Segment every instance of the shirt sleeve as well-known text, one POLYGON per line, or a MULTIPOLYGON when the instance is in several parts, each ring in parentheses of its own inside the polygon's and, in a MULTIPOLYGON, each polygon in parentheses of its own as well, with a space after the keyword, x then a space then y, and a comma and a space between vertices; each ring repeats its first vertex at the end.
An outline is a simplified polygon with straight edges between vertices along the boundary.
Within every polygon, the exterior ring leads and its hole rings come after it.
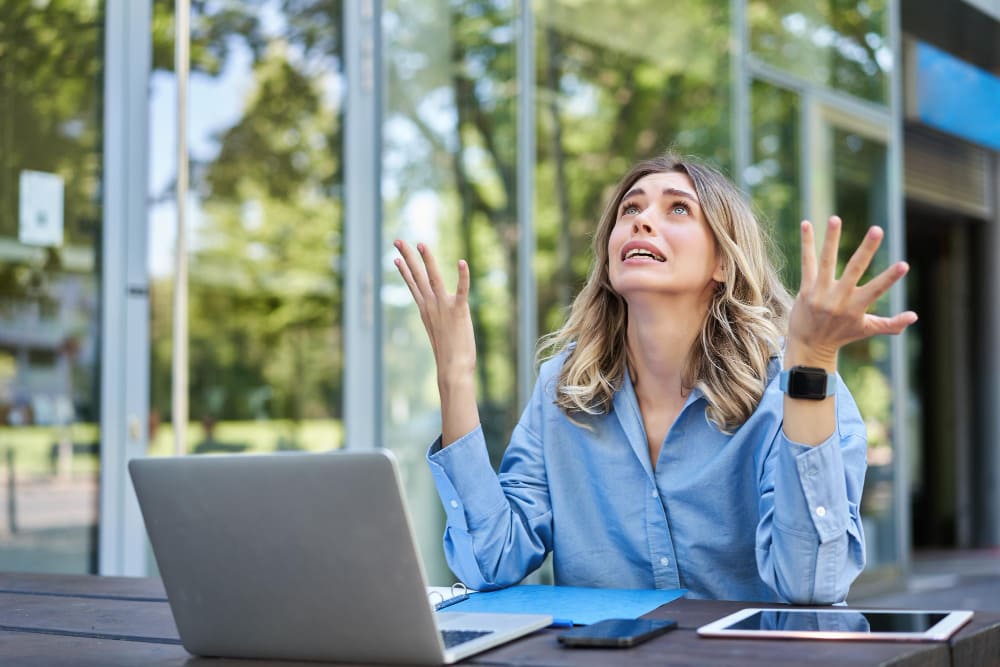
MULTIPOLYGON (((784 600, 797 604, 832 604, 844 601, 850 585, 865 566, 865 544, 859 508, 866 469, 867 438, 864 423, 853 398, 841 380, 836 398, 836 429, 828 439, 814 447, 790 441, 779 425, 764 459, 760 479, 760 517, 756 535, 758 569, 763 580, 784 600)), ((779 401, 773 408, 781 415, 784 396, 772 386, 766 395, 768 401, 779 401)))
POLYGON ((531 400, 514 431, 502 462, 499 477, 490 464, 482 428, 478 427, 447 447, 441 448, 440 437, 431 447, 427 456, 432 475, 446 512, 444 547, 446 559, 453 572, 469 587, 478 590, 489 590, 516 584, 542 563, 552 544, 552 516, 542 446, 538 428, 541 418, 542 400, 539 380, 531 400))

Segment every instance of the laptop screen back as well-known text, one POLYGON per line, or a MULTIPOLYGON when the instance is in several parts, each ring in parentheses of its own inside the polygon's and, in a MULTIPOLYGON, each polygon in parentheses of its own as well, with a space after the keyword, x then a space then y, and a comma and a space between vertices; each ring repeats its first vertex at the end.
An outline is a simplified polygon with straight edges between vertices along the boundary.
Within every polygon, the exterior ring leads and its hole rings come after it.
POLYGON ((379 662, 440 662, 442 652, 392 455, 384 450, 362 452, 288 453, 267 455, 199 456, 134 460, 129 464, 152 544, 183 645, 194 654, 217 656, 379 662))

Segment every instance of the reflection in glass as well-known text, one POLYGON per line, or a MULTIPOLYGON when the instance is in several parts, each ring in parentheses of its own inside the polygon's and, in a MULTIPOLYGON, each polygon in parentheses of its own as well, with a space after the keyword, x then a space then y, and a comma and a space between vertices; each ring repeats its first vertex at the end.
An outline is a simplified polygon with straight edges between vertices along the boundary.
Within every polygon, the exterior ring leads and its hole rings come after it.
MULTIPOLYGON (((198 453, 332 448, 341 444, 341 279, 338 268, 342 237, 342 79, 339 2, 303 0, 292 10, 275 1, 229 4, 224 12, 206 5, 192 14, 190 116, 191 183, 189 245, 190 425, 187 450, 198 453)), ((170 420, 171 323, 174 204, 175 81, 172 73, 173 9, 171 2, 155 2, 153 25, 154 57, 150 105, 152 115, 150 239, 152 390, 150 449, 156 455, 172 451, 170 420)))
POLYGON ((100 391, 99 366, 101 199, 103 129, 102 124, 104 2, 38 2, 6 0, 0 22, 0 570, 96 573, 100 391))
POLYGON ((749 630, 779 630, 803 632, 817 631, 838 632, 870 632, 871 628, 865 615, 859 612, 849 611, 828 612, 800 610, 792 612, 777 610, 765 610, 757 613, 732 625, 730 629, 749 630))
MULTIPOLYGON (((895 483, 892 464, 894 443, 891 430, 893 404, 888 337, 881 336, 854 343, 842 349, 839 358, 839 371, 852 392, 865 419, 868 433, 868 472, 866 477, 861 511, 864 519, 868 551, 868 568, 895 562, 897 556, 894 536, 893 493, 895 483)), ((872 224, 887 229, 888 213, 886 150, 884 143, 838 128, 830 128, 833 165, 833 209, 843 220, 841 249, 856 248, 872 224)), ((884 240, 862 282, 866 282, 889 266, 888 243, 884 240)), ((889 315, 889 298, 887 293, 876 304, 872 312, 882 315, 889 315)), ((839 260, 838 275, 849 257, 849 253, 843 249, 839 260)))
POLYGON ((467 2, 389 0, 382 5, 386 76, 382 166, 385 253, 382 270, 385 441, 400 459, 420 545, 432 584, 452 583, 439 546, 443 524, 439 503, 423 455, 440 432, 440 415, 434 361, 416 306, 393 264, 395 238, 424 242, 433 250, 450 292, 456 287, 458 258, 467 259, 471 273, 470 307, 477 342, 477 396, 482 424, 494 463, 498 462, 518 417, 516 382, 517 301, 516 138, 515 4, 510 0, 482 0, 467 2))
POLYGON ((879 633, 883 632, 902 633, 920 633, 925 632, 944 619, 948 614, 936 612, 881 611, 860 611, 848 610, 828 611, 820 610, 814 611, 802 609, 789 611, 779 610, 762 610, 726 628, 734 630, 779 630, 805 632, 813 631, 879 633))
POLYGON ((703 157, 726 169, 731 163, 729 107, 730 66, 729 53, 730 34, 729 1, 701 0, 667 12, 659 0, 625 0, 613 3, 602 0, 547 0, 534 3, 536 34, 537 125, 536 206, 538 310, 540 334, 562 325, 567 307, 584 280, 590 263, 590 238, 605 203, 606 191, 636 160, 670 149, 703 157))
POLYGON ((892 52, 888 37, 888 2, 884 0, 834 0, 818 3, 800 0, 747 0, 747 15, 752 53, 767 63, 817 83, 875 102, 887 103, 892 60, 892 52))
MULTIPOLYGON (((800 239, 799 222, 802 218, 800 193, 805 185, 799 182, 799 104, 798 95, 755 80, 751 90, 753 160, 745 175, 755 201, 765 218, 772 221, 779 256, 784 258, 783 276, 786 284, 793 293, 797 292, 800 279, 800 239)), ((866 534, 869 567, 893 563, 897 557, 894 539, 893 488, 892 396, 888 337, 876 337, 846 346, 839 355, 839 371, 853 395, 866 421, 869 442, 868 469, 861 508, 866 534)), ((815 144, 830 146, 832 209, 843 220, 838 275, 852 252, 859 244, 870 226, 877 225, 886 230, 888 221, 885 145, 864 136, 837 128, 826 127, 827 136, 815 144)), ((884 241, 862 282, 866 281, 888 267, 888 243, 884 241)), ((888 294, 876 303, 875 312, 888 315, 888 294)), ((812 221, 819 231, 825 228, 825 219, 812 221)), ((824 178, 825 173, 815 173, 814 178, 824 178)))
POLYGON ((752 161, 744 173, 744 178, 750 188, 752 198, 763 220, 770 225, 778 252, 773 253, 781 268, 784 282, 793 294, 797 292, 801 277, 799 256, 800 242, 799 222, 802 216, 800 171, 799 120, 799 99, 796 94, 761 81, 753 81, 751 89, 751 103, 752 161))

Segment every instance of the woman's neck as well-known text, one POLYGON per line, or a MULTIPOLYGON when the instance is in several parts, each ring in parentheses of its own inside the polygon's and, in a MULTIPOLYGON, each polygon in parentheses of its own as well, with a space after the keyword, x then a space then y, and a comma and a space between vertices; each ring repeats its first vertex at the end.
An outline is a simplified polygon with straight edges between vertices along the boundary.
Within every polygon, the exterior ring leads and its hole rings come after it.
POLYGON ((690 304, 666 303, 659 302, 654 305, 645 303, 629 304, 627 342, 630 372, 634 386, 641 397, 684 397, 690 388, 685 386, 685 373, 692 348, 701 334, 707 310, 707 304, 694 307, 690 304))

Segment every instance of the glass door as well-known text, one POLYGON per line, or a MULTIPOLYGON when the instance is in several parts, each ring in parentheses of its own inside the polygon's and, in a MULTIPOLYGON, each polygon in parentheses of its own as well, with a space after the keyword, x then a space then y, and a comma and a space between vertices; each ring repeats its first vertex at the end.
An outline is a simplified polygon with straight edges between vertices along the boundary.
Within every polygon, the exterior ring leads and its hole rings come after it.
MULTIPOLYGON (((807 100, 807 112, 809 156, 808 213, 819 231, 825 228, 825 220, 834 212, 843 219, 838 275, 870 226, 877 225, 886 230, 886 237, 862 282, 866 282, 889 266, 894 259, 889 256, 890 244, 887 129, 885 125, 807 100)), ((897 408, 894 392, 889 337, 880 336, 851 344, 840 351, 839 371, 854 397, 866 422, 868 433, 868 467, 861 509, 867 544, 867 575, 875 574, 882 568, 898 565, 903 556, 897 537, 896 495, 900 493, 894 461, 901 445, 900 437, 894 431, 894 412, 897 408)), ((873 313, 890 315, 889 293, 874 304, 873 313)))
MULTIPOLYGON (((330 449, 342 446, 342 369, 341 298, 343 92, 341 2, 283 3, 238 3, 224 12, 210 4, 192 7, 188 127, 190 186, 187 202, 188 311, 185 326, 189 348, 188 423, 182 453, 237 453, 330 449)), ((170 0, 152 2, 153 63, 149 84, 150 144, 147 266, 150 286, 150 455, 168 455, 175 452, 171 396, 174 269, 176 246, 176 77, 173 58, 174 3, 170 0)))
POLYGON ((516 371, 518 242, 516 167, 516 107, 510 91, 516 76, 515 10, 510 3, 450 3, 439 0, 405 1, 383 2, 382 29, 386 75, 380 186, 384 213, 381 305, 383 370, 381 383, 384 443, 398 458, 413 520, 430 584, 451 584, 453 577, 442 559, 443 514, 425 458, 426 450, 440 432, 440 410, 433 357, 416 306, 392 263, 394 238, 426 243, 434 252, 449 290, 455 290, 458 258, 467 260, 471 273, 470 310, 477 338, 477 397, 484 431, 494 463, 498 463, 519 413, 516 371))
MULTIPOLYGON (((807 91, 793 91, 756 79, 751 86, 752 159, 745 176, 754 198, 771 225, 781 255, 786 261, 783 271, 785 283, 794 294, 800 283, 799 221, 804 217, 812 221, 820 238, 825 233, 826 220, 835 213, 843 219, 838 274, 871 225, 879 225, 887 234, 863 282, 878 274, 889 265, 891 239, 888 136, 889 122, 879 115, 841 109, 807 91)), ((851 344, 841 351, 838 369, 858 404, 868 428, 868 471, 860 510, 867 540, 867 567, 862 579, 888 580, 906 558, 900 530, 897 502, 902 490, 897 474, 901 437, 894 431, 896 402, 893 387, 896 370, 891 365, 891 338, 883 336, 851 344)), ((889 314, 889 294, 877 302, 873 312, 889 314)))
POLYGON ((102 118, 104 23, 104 2, 97 0, 50 1, 6 0, 0 9, 0 570, 88 573, 97 570, 98 477, 100 456, 100 254, 103 214, 101 203, 103 125, 102 118))

